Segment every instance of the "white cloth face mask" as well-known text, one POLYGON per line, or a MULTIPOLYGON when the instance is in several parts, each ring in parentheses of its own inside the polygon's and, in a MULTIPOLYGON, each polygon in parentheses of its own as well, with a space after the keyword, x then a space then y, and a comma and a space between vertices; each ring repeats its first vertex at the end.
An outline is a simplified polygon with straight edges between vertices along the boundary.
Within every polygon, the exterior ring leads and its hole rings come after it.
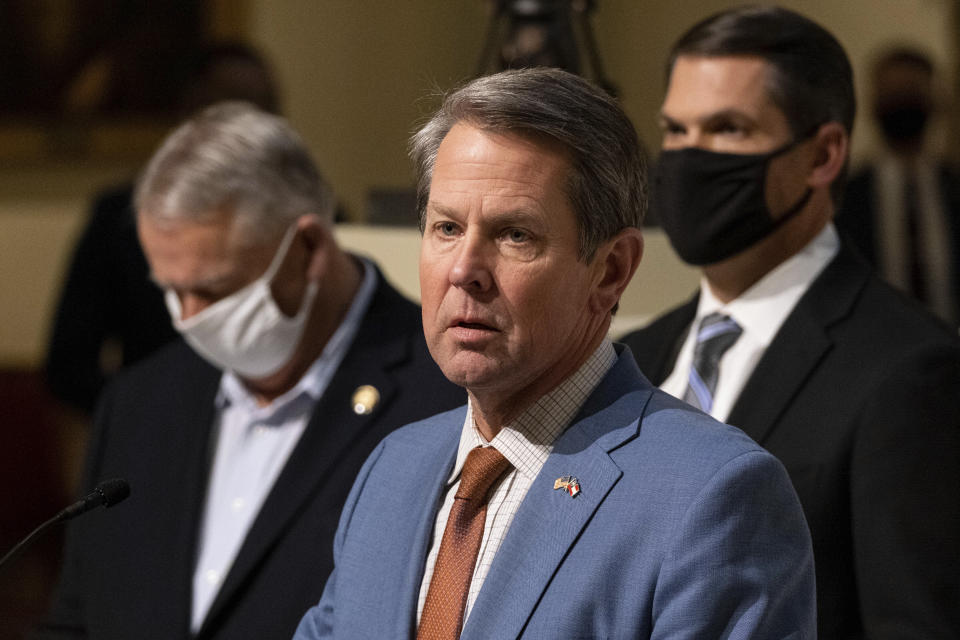
POLYGON ((255 281, 188 318, 181 321, 182 310, 178 296, 172 289, 165 289, 165 301, 175 327, 201 356, 219 368, 230 370, 245 378, 256 379, 267 377, 289 362, 301 338, 318 289, 317 281, 308 281, 303 299, 295 316, 288 317, 278 308, 271 291, 271 283, 288 251, 296 232, 295 224, 287 232, 266 272, 255 281))

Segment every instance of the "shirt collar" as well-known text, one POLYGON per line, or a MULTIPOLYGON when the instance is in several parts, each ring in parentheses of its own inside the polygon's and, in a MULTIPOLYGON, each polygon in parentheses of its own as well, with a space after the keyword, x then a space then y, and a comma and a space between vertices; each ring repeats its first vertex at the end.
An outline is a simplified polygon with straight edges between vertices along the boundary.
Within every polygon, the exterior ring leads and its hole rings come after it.
POLYGON ((536 477, 552 450, 554 442, 570 424, 587 399, 618 358, 609 339, 605 339, 592 355, 570 376, 527 408, 513 421, 502 428, 489 444, 479 432, 473 419, 472 402, 468 399, 467 412, 463 426, 455 465, 448 480, 449 485, 457 480, 469 451, 478 446, 494 446, 520 472, 532 480, 536 477))
POLYGON ((261 408, 253 396, 234 372, 224 371, 215 400, 215 406, 220 410, 232 405, 244 407, 250 415, 264 419, 285 414, 287 409, 303 396, 313 403, 320 399, 349 347, 369 306, 376 283, 376 271, 368 260, 359 258, 364 277, 343 320, 328 341, 320 355, 295 385, 268 405, 261 408))
POLYGON ((800 251, 779 265, 731 302, 724 304, 714 296, 705 278, 701 279, 700 294, 695 327, 705 315, 715 312, 723 313, 733 318, 746 333, 763 346, 768 346, 796 304, 817 277, 835 256, 839 248, 839 240, 833 223, 828 223, 820 233, 800 251))

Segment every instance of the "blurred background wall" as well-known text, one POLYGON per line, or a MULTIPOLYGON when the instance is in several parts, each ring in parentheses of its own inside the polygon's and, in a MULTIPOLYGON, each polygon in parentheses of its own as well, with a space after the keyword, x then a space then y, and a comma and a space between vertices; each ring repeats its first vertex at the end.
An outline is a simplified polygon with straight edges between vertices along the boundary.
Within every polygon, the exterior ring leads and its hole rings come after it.
MULTIPOLYGON (((408 133, 438 102, 431 97, 472 76, 480 53, 488 11, 484 0, 407 0, 397 3, 344 0, 224 0, 206 3, 204 17, 213 36, 245 38, 266 53, 279 77, 283 111, 307 139, 321 167, 338 192, 350 221, 364 222, 371 190, 410 187, 412 173, 404 152, 408 133)), ((139 126, 118 116, 116 124, 68 126, 0 124, 0 182, 0 365, 34 367, 42 357, 51 307, 58 291, 60 274, 93 192, 133 175, 170 122, 139 126)), ((663 90, 663 63, 670 43, 693 22, 713 12, 739 3, 717 0, 599 0, 592 22, 607 75, 618 86, 623 104, 651 151, 660 143, 655 121, 663 90)), ((892 41, 920 43, 936 57, 945 78, 952 78, 956 53, 955 2, 948 0, 798 0, 784 3, 827 25, 846 47, 859 74, 858 90, 863 102, 867 61, 882 44, 892 41)), ((687 295, 690 273, 677 266, 678 284, 651 293, 651 304, 630 305, 645 293, 634 288, 624 313, 644 317, 687 295)), ((877 136, 862 109, 854 136, 854 160, 871 151, 877 136)), ((664 273, 647 260, 638 278, 660 284, 674 272, 674 263, 664 273)), ((415 291, 415 256, 410 255, 411 270, 399 277, 402 288, 415 291)), ((942 120, 938 136, 946 149, 953 130, 942 120)), ((659 248, 662 239, 652 231, 648 242, 659 248)))

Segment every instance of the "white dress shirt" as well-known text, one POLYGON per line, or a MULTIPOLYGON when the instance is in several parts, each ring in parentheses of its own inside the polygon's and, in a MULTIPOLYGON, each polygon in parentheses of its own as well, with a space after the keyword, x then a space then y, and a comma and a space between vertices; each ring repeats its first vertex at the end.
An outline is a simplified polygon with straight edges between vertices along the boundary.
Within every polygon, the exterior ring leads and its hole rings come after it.
POLYGON ((233 372, 224 372, 216 399, 217 412, 212 431, 215 444, 202 521, 193 581, 191 631, 197 633, 256 516, 307 425, 316 403, 320 399, 344 357, 368 308, 376 283, 375 269, 364 260, 362 283, 344 319, 329 340, 320 356, 294 387, 262 408, 233 372))
POLYGON ((506 426, 488 443, 478 431, 473 418, 472 405, 469 401, 454 468, 449 478, 444 501, 437 515, 431 544, 420 589, 417 618, 419 624, 442 538, 460 480, 460 476, 467 454, 476 446, 493 446, 513 465, 491 489, 481 543, 464 614, 466 620, 485 579, 496 554, 526 494, 552 451, 554 442, 563 432, 616 360, 616 353, 610 341, 605 339, 600 346, 575 373, 524 411, 518 418, 506 426))
POLYGON ((828 224, 807 246, 771 271, 733 301, 724 304, 714 296, 705 278, 701 280, 699 301, 696 316, 678 355, 673 371, 661 385, 661 389, 678 398, 683 398, 687 386, 699 324, 706 315, 717 312, 730 316, 743 329, 740 337, 722 356, 719 366, 719 376, 710 413, 715 419, 725 422, 747 380, 788 316, 815 279, 835 256, 839 248, 839 241, 834 225, 828 224))

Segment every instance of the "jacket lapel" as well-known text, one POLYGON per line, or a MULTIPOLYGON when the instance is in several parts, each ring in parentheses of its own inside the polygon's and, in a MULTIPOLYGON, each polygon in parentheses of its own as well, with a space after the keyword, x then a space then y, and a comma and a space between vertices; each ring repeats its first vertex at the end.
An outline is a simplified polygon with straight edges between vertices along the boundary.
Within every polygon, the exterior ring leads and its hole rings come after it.
POLYGON ((192 605, 192 585, 200 516, 209 472, 211 431, 214 418, 215 400, 221 373, 190 351, 183 366, 183 379, 190 383, 178 387, 171 397, 177 397, 170 414, 153 425, 168 434, 163 444, 166 450, 153 458, 174 462, 156 473, 156 478, 166 478, 162 483, 168 496, 164 504, 175 505, 179 517, 168 518, 157 526, 166 533, 156 537, 156 546, 148 552, 159 558, 170 558, 163 571, 142 582, 144 589, 157 591, 157 601, 170 601, 170 594, 178 594, 169 610, 158 610, 157 615, 167 621, 171 635, 188 635, 192 605))
MULTIPOLYGON (((340 457, 378 416, 376 411, 365 415, 355 413, 352 406, 352 397, 355 390, 362 385, 372 385, 380 394, 379 406, 386 406, 397 390, 397 384, 389 370, 409 357, 410 343, 403 335, 385 339, 383 327, 371 319, 380 315, 373 311, 385 303, 386 285, 378 275, 378 288, 351 346, 314 410, 308 425, 275 483, 250 529, 198 635, 202 637, 243 587, 256 567, 289 525, 298 516, 301 507, 330 476, 340 457)), ((351 483, 354 478, 335 478, 337 482, 351 483)))
POLYGON ((635 436, 639 427, 639 417, 652 393, 652 388, 643 378, 629 352, 625 351, 586 404, 578 419, 557 441, 553 451, 529 491, 513 521, 474 605, 461 636, 463 640, 475 638, 514 638, 519 636, 562 562, 592 516, 621 476, 623 471, 610 459, 609 452, 635 436), (554 490, 554 482, 558 477, 573 475, 579 480, 581 493, 572 499, 565 491, 554 490))
POLYGON ((831 325, 848 315, 867 281, 869 270, 854 254, 841 245, 839 253, 814 282, 798 303, 776 335, 742 390, 726 421, 743 430, 757 442, 763 444, 780 417, 809 377, 831 348, 833 343, 828 332, 831 325))
POLYGON ((395 432, 382 444, 385 450, 367 476, 362 479, 363 495, 351 517, 351 531, 343 542, 338 559, 337 600, 360 605, 358 616, 350 616, 349 628, 338 632, 345 637, 405 639, 415 636, 416 611, 426 558, 436 518, 456 456, 466 408, 462 407, 430 419, 430 424, 421 423, 412 429, 395 432), (376 570, 349 570, 358 567, 370 567, 372 562, 376 570), (377 548, 385 551, 378 556, 370 553, 377 548), (376 615, 365 615, 371 609, 376 610, 376 615))
POLYGON ((689 328, 695 317, 699 296, 698 292, 686 303, 663 316, 644 328, 625 337, 623 341, 630 346, 635 358, 641 369, 654 385, 660 385, 669 376, 673 369, 689 328))
POLYGON ((398 604, 397 626, 390 637, 397 638, 416 637, 416 615, 423 576, 437 514, 445 494, 448 479, 456 459, 458 444, 466 412, 465 407, 451 414, 451 428, 445 430, 443 436, 427 446, 420 442, 411 447, 406 459, 411 461, 422 460, 422 464, 410 464, 410 468, 419 470, 413 474, 404 469, 404 475, 412 475, 411 482, 418 482, 417 477, 421 478, 425 490, 416 492, 413 501, 403 506, 410 517, 406 519, 407 526, 393 532, 399 545, 408 540, 407 567, 397 593, 406 595, 402 598, 397 598, 398 604), (436 465, 437 460, 443 460, 444 464, 436 465))

